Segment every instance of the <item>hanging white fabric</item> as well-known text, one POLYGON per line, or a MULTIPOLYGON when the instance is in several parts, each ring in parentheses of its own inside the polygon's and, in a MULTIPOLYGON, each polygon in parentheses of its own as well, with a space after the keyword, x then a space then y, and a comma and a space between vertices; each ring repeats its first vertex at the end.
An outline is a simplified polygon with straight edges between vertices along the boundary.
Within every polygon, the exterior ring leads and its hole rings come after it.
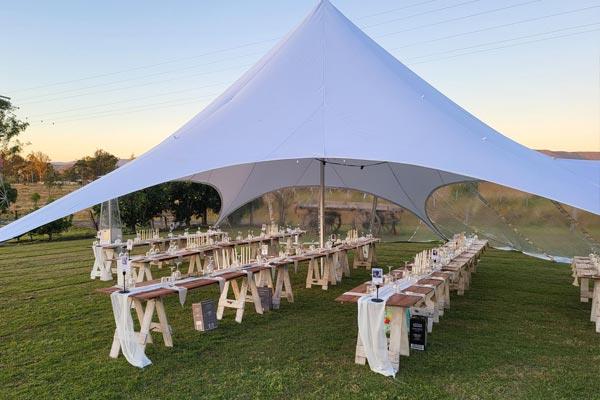
MULTIPOLYGON (((359 336, 364 348, 370 369, 385 376, 391 376, 395 377, 397 371, 392 365, 389 359, 388 346, 384 323, 386 303, 389 297, 396 293, 392 285, 387 285, 379 289, 379 297, 384 302, 373 302, 374 295, 370 295, 362 296, 358 301, 358 324, 359 336)), ((405 278, 397 285, 399 290, 406 289, 415 283, 416 279, 412 278, 405 278)))
POLYGON ((372 371, 379 373, 385 376, 391 376, 395 377, 397 371, 392 365, 389 359, 388 350, 388 344, 384 326, 385 310, 385 306, 387 299, 395 293, 392 287, 384 287, 379 292, 379 296, 384 302, 372 302, 373 296, 364 296, 359 299, 358 304, 358 320, 359 336, 364 348, 367 358, 369 366, 372 371))
MULTIPOLYGON (((131 314, 131 304, 128 298, 134 294, 164 288, 170 289, 178 292, 178 298, 181 305, 183 306, 185 302, 187 293, 187 288, 165 283, 159 283, 136 288, 132 288, 128 293, 112 292, 111 299, 117 334, 121 347, 121 351, 129 363, 139 368, 143 368, 152 363, 145 354, 145 343, 141 343, 139 336, 135 331, 131 314)), ((180 284, 185 282, 192 281, 199 278, 188 278, 176 282, 180 284)))
POLYGON ((152 362, 145 354, 145 344, 140 343, 138 335, 134 330, 133 322, 130 310, 131 306, 129 300, 129 293, 123 293, 115 292, 111 294, 111 300, 116 327, 116 331, 122 353, 129 363, 136 367, 143 368, 152 362))

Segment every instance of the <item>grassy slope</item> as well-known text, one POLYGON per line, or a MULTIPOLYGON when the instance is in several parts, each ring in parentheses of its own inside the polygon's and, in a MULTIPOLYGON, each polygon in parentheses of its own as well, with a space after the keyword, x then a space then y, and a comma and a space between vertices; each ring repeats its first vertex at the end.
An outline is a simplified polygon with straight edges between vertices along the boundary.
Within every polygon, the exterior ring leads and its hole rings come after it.
MULTIPOLYGON (((143 370, 131 367, 122 357, 115 361, 108 357, 114 326, 109 299, 92 292, 107 283, 88 280, 91 261, 90 239, 0 247, 0 304, 3 328, 0 334, 0 398, 121 398, 125 394, 130 398, 298 398, 517 398, 594 398, 600 394, 598 337, 589 321, 589 304, 579 304, 577 289, 571 286, 568 267, 509 253, 490 250, 483 259, 470 291, 463 297, 452 296, 452 307, 434 328, 428 351, 401 358, 401 371, 396 380, 385 378, 353 363, 356 329, 356 305, 337 305, 332 299, 366 279, 368 273, 354 271, 353 276, 327 292, 302 288, 305 267, 293 278, 296 301, 264 316, 256 316, 249 307, 242 325, 236 324, 229 312, 217 331, 203 334, 193 330, 190 303, 217 294, 210 290, 191 292, 183 310, 173 297, 167 300, 167 310, 174 333, 175 348, 168 349, 161 345, 151 345, 146 352, 155 364, 143 370)), ((380 247, 379 256, 383 265, 398 264, 424 247, 417 244, 387 244, 380 247)))

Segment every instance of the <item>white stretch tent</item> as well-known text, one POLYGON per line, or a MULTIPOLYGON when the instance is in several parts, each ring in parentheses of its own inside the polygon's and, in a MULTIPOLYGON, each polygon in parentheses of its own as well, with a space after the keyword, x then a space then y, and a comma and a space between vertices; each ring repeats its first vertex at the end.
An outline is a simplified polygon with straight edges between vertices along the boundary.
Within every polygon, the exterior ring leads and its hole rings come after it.
POLYGON ((109 199, 166 181, 187 179, 212 185, 219 191, 222 201, 220 220, 245 203, 269 191, 290 186, 319 185, 319 159, 327 159, 326 180, 328 186, 355 189, 373 194, 407 208, 433 228, 425 209, 426 199, 436 188, 450 183, 468 180, 485 180, 558 201, 600 215, 600 169, 593 165, 561 161, 529 149, 503 136, 461 108, 420 78, 366 35, 327 1, 321 1, 301 24, 278 43, 269 53, 212 103, 180 129, 142 156, 92 183, 0 229, 0 241, 4 241, 51 221, 109 199))

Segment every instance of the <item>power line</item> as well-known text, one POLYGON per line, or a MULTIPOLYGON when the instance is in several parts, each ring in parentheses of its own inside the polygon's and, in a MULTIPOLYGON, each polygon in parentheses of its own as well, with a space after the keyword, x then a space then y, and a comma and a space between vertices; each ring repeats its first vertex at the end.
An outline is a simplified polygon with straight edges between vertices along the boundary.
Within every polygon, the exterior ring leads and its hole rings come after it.
POLYGON ((45 97, 60 94, 70 93, 88 89, 121 83, 162 75, 163 75, 175 72, 183 71, 216 64, 223 62, 251 56, 255 56, 262 53, 257 52, 213 61, 208 63, 198 64, 175 70, 162 71, 133 78, 129 78, 115 81, 99 83, 89 86, 49 93, 47 94, 30 97, 22 99, 21 104, 29 104, 28 100, 37 99, 41 97, 45 97))
POLYGON ((493 9, 452 18, 444 20, 429 24, 421 25, 405 29, 399 31, 389 32, 384 34, 373 36, 377 38, 386 37, 423 28, 426 28, 443 24, 453 22, 470 18, 497 12, 509 9, 523 6, 538 2, 542 0, 531 0, 515 4, 508 6, 493 9))
MULTIPOLYGON (((518 21, 508 24, 486 28, 476 31, 462 33, 450 36, 459 36, 478 32, 482 30, 494 29, 503 26, 507 26, 550 17, 599 7, 599 6, 593 6, 580 9, 567 11, 562 13, 558 13, 545 16, 518 21)), ((83 96, 100 93, 122 90, 134 87, 145 86, 158 82, 166 82, 188 77, 187 76, 177 78, 169 79, 165 81, 158 81, 118 88, 108 89, 109 90, 90 92, 66 97, 43 100, 44 101, 51 101, 65 98, 69 98, 83 96)), ((76 111, 79 109, 86 109, 112 105, 115 104, 125 103, 141 99, 139 98, 135 99, 131 99, 103 104, 84 107, 80 107, 75 109, 65 110, 54 113, 47 113, 42 115, 50 115, 67 112, 76 111)), ((422 56, 418 56, 414 58, 429 57, 435 55, 448 53, 468 49, 466 48, 459 48, 440 53, 436 53, 422 56)), ((496 43, 498 42, 492 42, 474 46, 470 46, 470 48, 484 46, 496 43)), ((164 92, 158 96, 163 96, 169 94, 182 92, 180 91, 173 91, 171 92, 164 92)), ((526 38, 530 35, 524 37, 504 40, 500 42, 504 42, 526 38)), ((510 6, 508 7, 513 7, 534 2, 534 1, 528 2, 510 6)), ((499 48, 510 47, 521 44, 521 43, 503 46, 499 48)), ((191 74, 190 76, 204 75, 208 73, 191 74)), ((489 51, 494 49, 486 49, 482 50, 478 50, 477 52, 482 51, 489 51)), ((224 70, 216 70, 209 73, 220 72, 224 70)), ((203 86, 205 87, 216 86, 217 84, 203 86)), ((541 33, 542 34, 548 34, 556 31, 541 33)), ((486 13, 495 11, 489 9, 486 13)), ((432 39, 435 40, 442 40, 443 38, 432 39)), ((569 29, 574 29, 577 27, 566 28, 569 29)), ((532 36, 539 36, 540 34, 531 35, 532 36)), ((468 15, 460 18, 470 17, 468 15)), ((424 61, 426 62, 435 61, 435 60, 424 61)), ((441 59, 449 58, 448 56, 441 59)), ((230 68, 224 69, 229 71, 230 68)), ((462 53, 465 55, 470 53, 462 53)), ((553 39, 554 38, 546 38, 548 39, 553 39)), ((224 84, 223 82, 218 84, 224 84)), ((505 9, 506 7, 500 8, 505 9)))
MULTIPOLYGON (((596 5, 547 15, 533 18, 526 19, 505 24, 497 25, 472 31, 459 33, 455 34, 423 41, 411 43, 388 50, 393 51, 403 48, 425 43, 433 42, 460 36, 464 36, 484 31, 526 23, 577 12, 586 11, 591 9, 600 7, 600 5, 596 5)), ((149 83, 145 83, 141 85, 126 86, 125 88, 111 89, 105 91, 85 93, 80 95, 48 99, 43 101, 53 101, 61 99, 95 94, 100 93, 125 89, 134 87, 145 86, 152 83, 160 82, 162 81, 154 81, 149 83)), ((117 103, 124 103, 137 100, 142 98, 136 98, 123 101, 107 103, 105 104, 88 106, 79 108, 43 114, 40 116, 44 116, 73 111, 80 109, 86 109, 98 107, 106 105, 111 105, 117 103)), ((172 91, 158 94, 158 96, 182 92, 180 91, 172 91)), ((225 83, 227 82, 222 82, 203 86, 204 87, 210 87, 225 83)), ((41 115, 36 116, 31 118, 36 118, 41 115)), ((417 56, 421 58, 426 56, 417 56)), ((456 49, 451 51, 458 51, 456 49)), ((257 54, 258 53, 254 53, 250 55, 257 54)))
POLYGON ((114 110, 106 110, 86 115, 80 118, 66 117, 63 119, 58 119, 51 122, 59 122, 63 123, 111 116, 133 113, 150 110, 164 108, 177 105, 191 104, 196 103, 200 100, 205 99, 209 99, 219 94, 220 93, 212 93, 207 95, 199 97, 191 97, 166 101, 163 102, 153 103, 126 108, 122 108, 114 110))
POLYGON ((482 0, 469 0, 461 3, 456 4, 442 7, 436 9, 424 11, 414 14, 408 16, 400 17, 368 25, 361 27, 364 29, 366 29, 383 25, 402 20, 410 19, 416 17, 424 15, 442 11, 454 8, 481 1, 482 0))
POLYGON ((447 59, 473 54, 490 51, 513 47, 527 44, 540 42, 555 39, 574 36, 588 33, 600 31, 600 27, 599 29, 595 29, 578 32, 567 34, 561 35, 529 41, 517 43, 504 46, 495 47, 487 49, 482 49, 450 56, 428 60, 411 63, 406 64, 408 65, 413 65, 431 62, 447 59))
POLYGON ((122 87, 115 88, 99 91, 90 92, 68 96, 41 100, 24 103, 22 104, 30 104, 44 102, 48 102, 65 99, 79 97, 101 93, 105 93, 124 90, 132 88, 146 86, 151 85, 157 83, 161 83, 168 82, 180 79, 213 74, 214 73, 222 72, 230 70, 234 70, 243 68, 253 65, 251 64, 244 64, 227 68, 206 72, 202 72, 188 75, 180 76, 180 77, 154 81, 133 85, 122 87))
POLYGON ((415 42, 392 48, 388 51, 394 51, 400 49, 433 42, 459 37, 491 30, 537 21, 553 17, 565 15, 588 10, 600 7, 600 5, 593 6, 570 10, 563 12, 545 15, 543 16, 526 19, 504 24, 487 27, 471 31, 459 33, 427 40, 415 42))
POLYGON ((468 50, 474 48, 508 42, 516 40, 526 39, 534 37, 560 32, 573 29, 584 28, 600 24, 600 22, 594 22, 594 23, 578 25, 549 31, 515 37, 512 38, 495 41, 480 44, 458 48, 447 50, 445 51, 432 53, 414 57, 410 58, 413 59, 423 58, 451 53, 458 51, 464 50, 468 50))
MULTIPOLYGON (((522 45, 549 40, 573 36, 593 32, 600 31, 600 28, 597 29, 589 30, 554 36, 530 41, 522 42, 486 49, 480 49, 475 51, 463 53, 456 55, 418 62, 409 64, 410 65, 436 61, 444 59, 482 52, 495 50, 522 45)), ((125 109, 119 109, 115 115, 114 110, 109 110, 75 119, 59 120, 61 122, 68 122, 88 119, 109 116, 118 115, 130 112, 135 112, 144 111, 150 109, 159 109, 165 107, 153 107, 157 105, 169 104, 174 101, 179 102, 181 99, 164 102, 151 104, 152 108, 146 108, 151 105, 136 106, 127 110, 136 110, 134 111, 122 111, 125 109), (137 108, 142 107, 141 110, 137 108)), ((539 36, 541 34, 547 34, 559 31, 561 30, 555 30, 533 35, 529 35, 529 37, 539 36)), ((178 104, 179 105, 194 103, 196 101, 189 101, 189 102, 178 104)), ((521 37, 519 38, 507 39, 510 40, 519 40, 527 37, 521 37)), ((216 95, 214 94, 201 97, 204 98, 216 95)), ((479 45, 479 46, 488 45, 494 42, 479 45)), ((573 29, 577 27, 565 28, 568 29, 573 29)), ((588 25, 597 25, 597 23, 588 25)), ((458 51, 461 49, 457 49, 453 51, 458 51)))
POLYGON ((223 85, 225 85, 229 82, 221 82, 219 83, 211 84, 198 87, 194 88, 188 88, 181 90, 163 92, 156 94, 133 98, 117 101, 107 103, 99 104, 88 106, 78 107, 69 109, 30 116, 27 117, 34 120, 51 115, 60 114, 76 111, 119 104, 148 99, 150 97, 160 97, 173 94, 193 91, 195 90, 213 87, 223 85))
POLYGON ((358 19, 364 19, 386 14, 393 12, 411 8, 422 5, 434 2, 440 0, 428 0, 422 2, 402 7, 392 9, 385 11, 375 13, 356 18, 358 19))
POLYGON ((27 91, 47 87, 62 85, 70 83, 100 78, 138 70, 147 69, 168 64, 194 59, 206 56, 239 49, 256 45, 268 43, 280 39, 280 37, 269 39, 259 41, 246 43, 241 45, 216 50, 193 56, 173 59, 157 63, 143 65, 122 70, 99 74, 89 76, 70 80, 62 81, 46 84, 20 89, 13 92, 27 91))
MULTIPOLYGON (((53 97, 49 99, 40 99, 36 96, 28 99, 39 99, 34 101, 26 101, 21 104, 30 104, 44 102, 49 102, 57 100, 90 95, 99 93, 103 93, 122 90, 134 87, 147 86, 148 84, 160 82, 161 81, 153 81, 153 82, 136 85, 132 85, 121 88, 110 89, 99 91, 85 93, 71 96, 61 97, 53 97)), ((145 77, 155 76, 171 72, 175 72, 176 70, 155 73, 141 77, 133 78, 111 82, 104 84, 100 84, 89 86, 84 88, 70 89, 58 93, 69 93, 96 87, 113 84, 127 82, 131 80, 142 79, 145 77)), ((489 13, 526 4, 542 0, 534 0, 523 3, 515 4, 507 7, 503 7, 492 10, 488 10, 483 13, 489 13)), ((226 51, 232 49, 239 48, 254 44, 267 42, 263 41, 261 42, 254 42, 250 44, 242 45, 218 51, 226 51)), ((187 69, 195 68, 199 66, 214 64, 223 61, 223 59, 209 63, 184 68, 187 69)), ((482 13, 477 13, 464 16, 458 18, 462 19, 471 17, 475 15, 481 15, 482 13)), ((259 54, 260 53, 253 53, 242 56, 228 58, 224 60, 259 54)), ((434 25, 447 22, 451 20, 446 20, 435 23, 434 25)), ((41 97, 46 97, 57 93, 41 95, 41 97)), ((420 27, 415 27, 407 30, 412 30, 420 27)), ((492 29, 494 28, 485 28, 481 30, 492 29)), ((170 79, 168 81, 177 80, 175 79, 170 79)), ((442 40, 440 38, 433 40, 442 40)), ((562 13, 554 14, 555 16, 562 13)), ((161 63, 162 65, 169 62, 161 63)), ((432 25, 424 25, 428 27, 432 25)), ((390 33, 383 35, 385 36, 390 34, 390 33)), ((458 35, 466 35, 466 33, 458 35)), ((456 21, 456 18, 451 19, 456 21)), ((216 53, 216 51, 211 53, 216 53)))
MULTIPOLYGON (((274 38, 252 42, 230 47, 207 52, 198 55, 173 59, 157 63, 148 64, 121 70, 98 74, 80 78, 56 82, 20 89, 12 91, 18 93, 48 87, 63 85, 71 83, 78 82, 116 75, 128 72, 146 69, 193 59, 240 49, 253 46, 272 42, 280 39, 284 36, 279 36, 274 38)), ((415 4, 361 17, 364 18, 387 14, 396 11, 434 2, 439 0, 429 0, 415 4)), ((542 0, 534 0, 538 2, 542 0)))

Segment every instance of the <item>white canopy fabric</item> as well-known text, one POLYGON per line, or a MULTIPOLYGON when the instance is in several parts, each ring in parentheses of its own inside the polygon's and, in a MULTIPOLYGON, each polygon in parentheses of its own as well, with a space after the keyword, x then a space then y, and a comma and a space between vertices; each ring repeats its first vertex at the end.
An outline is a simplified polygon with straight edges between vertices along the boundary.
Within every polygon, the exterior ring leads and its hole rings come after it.
POLYGON ((327 159, 326 182, 328 186, 361 190, 389 200, 410 210, 433 228, 425 209, 426 198, 437 188, 450 183, 471 180, 485 180, 555 200, 600 215, 600 169, 591 164, 561 161, 529 149, 503 136, 454 103, 415 74, 372 40, 328 2, 324 0, 313 9, 301 24, 284 38, 263 58, 203 111, 153 149, 109 174, 66 196, 0 229, 0 241, 5 241, 51 221, 112 198, 167 181, 185 179, 211 184, 219 191, 222 201, 220 220, 248 201, 277 188, 318 184, 318 160, 327 159))

